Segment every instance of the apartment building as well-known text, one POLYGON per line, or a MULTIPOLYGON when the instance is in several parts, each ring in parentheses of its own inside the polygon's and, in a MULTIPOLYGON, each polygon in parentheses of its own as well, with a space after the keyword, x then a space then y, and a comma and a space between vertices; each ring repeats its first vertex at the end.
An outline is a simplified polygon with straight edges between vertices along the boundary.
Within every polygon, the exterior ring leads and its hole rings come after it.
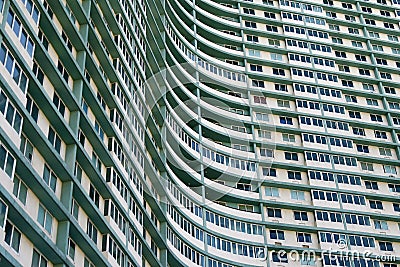
POLYGON ((0 266, 122 266, 202 266, 207 267, 266 266, 270 267, 299 266, 394 267, 400 263, 400 97, 400 0, 303 0, 299 1, 273 0, 0 0, 0 266), (339 254, 347 250, 359 253, 369 252, 368 257, 348 258, 339 254), (293 259, 293 250, 301 256, 293 259), (304 257, 303 252, 311 253, 312 257, 304 257))

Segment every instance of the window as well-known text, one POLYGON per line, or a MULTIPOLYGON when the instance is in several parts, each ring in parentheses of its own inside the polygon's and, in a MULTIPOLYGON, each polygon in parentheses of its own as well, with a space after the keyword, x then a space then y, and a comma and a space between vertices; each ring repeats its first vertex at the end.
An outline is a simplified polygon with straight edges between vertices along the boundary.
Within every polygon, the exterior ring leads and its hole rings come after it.
POLYGON ((298 161, 298 154, 294 152, 293 153, 291 152, 286 152, 284 153, 285 157, 285 161, 286 160, 298 161))
POLYGON ((279 197, 279 189, 274 187, 266 187, 265 190, 265 195, 268 196, 275 197, 279 197))
POLYGON ((390 148, 386 148, 380 147, 379 150, 380 155, 385 156, 392 156, 392 153, 390 148))
POLYGON ((28 112, 32 117, 32 118, 36 123, 38 120, 39 109, 35 102, 33 102, 32 98, 28 95, 27 94, 27 99, 26 108, 28 112))
POLYGON ((263 66, 259 65, 250 64, 250 70, 253 71, 262 72, 262 67, 263 66))
POLYGON ((35 249, 33 249, 33 253, 31 267, 47 267, 47 263, 48 263, 47 259, 35 249))
POLYGON ((389 242, 379 241, 379 247, 381 251, 393 251, 393 246, 391 242, 389 242))
POLYGON ((13 31, 18 39, 19 39, 20 43, 22 46, 27 52, 32 59, 34 48, 34 42, 24 28, 24 27, 18 18, 14 13, 12 9, 10 7, 7 17, 7 22, 9 26, 13 29, 13 31))
POLYGON ((395 27, 393 23, 384 22, 384 27, 390 29, 394 29, 395 27))
POLYGON ((366 62, 367 60, 366 61, 366 56, 362 55, 360 55, 356 54, 355 57, 357 61, 361 61, 366 62))
POLYGON ((60 112, 63 117, 65 113, 65 106, 64 104, 56 92, 54 92, 53 97, 53 103, 58 110, 60 112))
POLYGON ((396 92, 395 88, 391 87, 384 87, 385 93, 390 94, 396 94, 396 92))
POLYGON ((285 238, 284 231, 278 230, 270 230, 270 239, 285 240, 285 238))
MULTIPOLYGON (((329 29, 331 30, 340 31, 340 29, 339 25, 337 25, 329 24, 329 29)), ((340 38, 332 37, 333 44, 334 43, 336 43, 343 44, 343 40, 340 38)))
POLYGON ((363 12, 370 13, 372 13, 372 9, 369 7, 362 6, 361 8, 363 12))
POLYGON ((284 69, 276 68, 272 68, 273 74, 276 75, 285 76, 285 72, 284 69))
MULTIPOLYGON (((355 28, 348 28, 348 32, 351 34, 359 34, 359 30, 355 28)), ((351 19, 350 19, 350 21, 355 21, 351 19)))
POLYGON ((71 239, 70 237, 68 240, 68 249, 67 254, 72 261, 74 261, 75 257, 75 244, 71 239))
POLYGON ((29 140, 27 139, 25 135, 22 135, 21 137, 20 150, 24 155, 27 160, 31 163, 33 156, 33 146, 29 140))
POLYGON ((258 137, 267 139, 271 139, 272 137, 272 133, 270 131, 262 130, 258 130, 258 137))
POLYGON ((91 182, 89 190, 89 196, 90 198, 99 209, 99 203, 100 195, 96 189, 91 182))
POLYGON ((371 247, 375 247, 375 243, 373 238, 369 237, 356 236, 350 235, 348 237, 350 242, 349 242, 351 246, 356 246, 371 247))
POLYGON ((377 64, 382 65, 388 65, 387 60, 385 59, 380 58, 376 58, 376 60, 377 64))
POLYGON ((395 42, 399 42, 399 40, 397 36, 392 35, 388 35, 388 40, 391 41, 395 42))
POLYGON ((393 205, 394 211, 399 212, 400 212, 400 204, 398 203, 393 203, 393 205))
POLYGON ((331 155, 327 154, 312 152, 305 152, 306 156, 306 159, 312 161, 326 162, 330 162, 330 156, 331 155))
POLYGON ((326 14, 327 17, 336 18, 337 18, 337 14, 335 12, 327 11, 326 14))
POLYGON ((255 43, 258 43, 259 41, 259 40, 258 36, 251 35, 247 35, 247 41, 255 43))
POLYGON ((322 221, 340 222, 341 224, 342 220, 342 216, 341 213, 330 212, 324 211, 316 211, 316 219, 322 221))
POLYGON ((265 88, 265 86, 264 81, 256 80, 252 80, 252 86, 256 87, 265 88))
POLYGON ((282 60, 282 54, 271 53, 270 56, 271 56, 271 60, 283 61, 282 60))
POLYGON ((242 204, 238 204, 238 209, 241 210, 249 212, 253 212, 254 211, 254 207, 251 205, 242 204))
POLYGON ((233 125, 231 127, 232 130, 243 133, 246 133, 246 128, 244 127, 233 125))
POLYGON ((38 35, 39 39, 44 47, 46 51, 48 51, 49 43, 48 39, 46 37, 40 27, 39 26, 38 35))
POLYGON ((374 225, 375 229, 384 230, 388 230, 388 225, 386 221, 376 220, 374 220, 374 225))
POLYGON ((365 181, 365 185, 367 189, 369 189, 378 190, 378 186, 377 182, 373 181, 365 181))
POLYGON ((49 167, 47 164, 45 164, 43 174, 43 180, 45 181, 46 185, 50 187, 53 192, 56 192, 57 180, 57 178, 53 172, 49 167))
POLYGON ((280 41, 275 39, 268 39, 268 44, 274 46, 278 46, 276 47, 280 46, 280 41))
POLYGON ((78 220, 79 212, 79 205, 75 199, 73 199, 72 202, 71 209, 71 213, 76 220, 78 220))
POLYGON ((289 171, 287 173, 288 175, 288 179, 295 180, 300 180, 302 179, 301 174, 301 172, 295 171, 289 171))
POLYGON ((280 123, 282 124, 293 125, 293 119, 289 117, 285 117, 281 116, 280 119, 280 123))
POLYGON ((381 201, 370 200, 369 203, 370 201, 370 208, 373 209, 378 209, 383 210, 383 205, 381 201))
POLYGON ((322 106, 324 111, 328 112, 335 113, 345 114, 345 108, 343 106, 327 104, 324 103, 322 106))
POLYGON ((245 21, 245 27, 252 28, 257 28, 257 26, 255 22, 245 21))
POLYGON ((65 81, 67 83, 69 82, 69 78, 70 78, 69 74, 64 66, 59 59, 58 62, 57 68, 65 81))
POLYGON ((386 132, 380 131, 375 131, 375 137, 381 139, 387 139, 387 135, 386 132))
POLYGON ((295 135, 291 134, 289 134, 283 133, 282 136, 283 141, 288 142, 295 142, 295 135))
POLYGON ((294 211, 294 219, 300 221, 308 221, 308 217, 307 212, 303 211, 294 211))
POLYGON ((61 151, 61 139, 51 126, 49 126, 48 135, 48 139, 51 144, 58 153, 62 152, 61 151))
POLYGON ((243 183, 237 183, 236 186, 237 189, 247 191, 252 191, 251 184, 243 183))
POLYGON ((391 192, 395 192, 400 193, 400 184, 388 184, 389 190, 391 192))
POLYGON ((6 149, 1 143, 0 145, 0 168, 11 178, 13 177, 15 161, 14 157, 6 149))
POLYGON ((274 157, 274 151, 271 149, 260 148, 260 155, 264 157, 274 157))
POLYGON ((372 47, 373 50, 382 52, 383 51, 383 47, 380 45, 373 44, 372 47))
POLYGON ((96 244, 97 244, 97 239, 98 231, 97 229, 92 222, 88 219, 87 224, 87 230, 86 232, 90 239, 96 244))
POLYGON ((27 187, 17 175, 14 176, 13 185, 13 195, 23 203, 24 206, 26 203, 26 201, 28 189, 27 187))
POLYGON ((318 200, 324 200, 337 202, 338 200, 338 198, 337 193, 333 192, 329 192, 321 191, 314 190, 312 196, 313 194, 313 199, 318 200))
POLYGON ((340 194, 342 202, 343 203, 352 204, 361 205, 365 205, 365 197, 361 196, 345 194, 340 194))
POLYGON ((397 171, 395 166, 387 165, 383 165, 384 173, 387 173, 396 175, 397 173, 397 171))
POLYGON ((349 184, 353 185, 357 185, 361 186, 361 178, 358 176, 348 175, 336 174, 338 183, 349 184))
POLYGON ((277 106, 280 107, 286 108, 290 108, 290 102, 287 100, 277 100, 277 106))
POLYGON ((287 85, 283 84, 274 84, 275 90, 278 91, 284 92, 288 92, 287 85))
POLYGON ((288 259, 287 254, 286 252, 279 253, 274 251, 271 253, 272 259, 273 262, 288 263, 288 259))
POLYGON ((262 168, 262 170, 263 176, 267 176, 276 177, 277 175, 276 169, 272 168, 262 168))
MULTIPOLYGON (((40 12, 36 6, 36 5, 33 4, 31 0, 23 0, 22 2, 23 4, 26 8, 28 12, 29 13, 36 24, 38 23, 40 15, 40 12)), ((1 4, 0 5, 0 12, 1 10, 1 4)), ((0 1, 0 2, 4 1, 2 0, 0 1)))
POLYGON ((393 109, 400 110, 400 103, 396 102, 388 102, 390 110, 391 109, 393 109))
POLYGON ((5 236, 4 240, 12 249, 18 253, 20 248, 21 234, 21 232, 13 225, 7 220, 5 228, 5 236))
POLYGON ((348 9, 352 9, 352 7, 353 9, 352 4, 348 3, 344 3, 343 1, 342 6, 342 7, 348 9))
POLYGON ((374 91, 375 90, 374 85, 370 84, 363 83, 362 85, 364 90, 370 91, 374 91))
POLYGON ((1 90, 0 91, 0 112, 4 115, 6 120, 10 126, 12 126, 14 130, 18 133, 20 133, 20 131, 22 123, 22 117, 18 110, 15 107, 8 98, 5 93, 1 90))
POLYGON ((15 83, 16 83, 23 93, 25 94, 28 83, 28 79, 26 75, 16 61, 13 56, 3 43, 0 48, 0 62, 3 64, 7 71, 12 77, 15 83))
POLYGON ((338 67, 339 71, 346 72, 350 72, 350 70, 349 66, 342 65, 338 65, 338 67))
POLYGON ((365 19, 365 23, 368 25, 376 25, 376 24, 375 20, 371 19, 365 19))
POLYGON ((267 208, 267 213, 268 217, 282 218, 282 214, 281 209, 279 209, 267 208))
POLYGON ((39 204, 38 214, 37 219, 38 223, 45 229, 48 234, 51 234, 52 232, 53 216, 41 205, 43 204, 39 204))
POLYGON ((269 121, 269 117, 268 114, 264 113, 261 113, 257 112, 256 114, 256 118, 257 120, 266 121, 268 122, 269 121))
POLYGON ((375 106, 379 106, 378 101, 379 100, 373 99, 368 98, 366 99, 367 105, 375 106))
POLYGON ((295 190, 291 190, 291 199, 296 200, 305 200, 305 193, 302 191, 295 190))
POLYGON ((274 32, 278 32, 278 27, 269 25, 266 25, 266 31, 274 32))
POLYGON ((243 12, 246 14, 255 15, 255 10, 253 9, 247 8, 243 8, 243 12))
POLYGON ((363 128, 359 128, 355 127, 353 129, 353 133, 356 135, 365 136, 366 134, 365 135, 365 130, 363 128))
POLYGON ((327 128, 336 129, 345 131, 349 131, 349 127, 348 123, 339 122, 335 121, 326 120, 326 124, 327 128))
POLYGON ((352 140, 336 138, 330 137, 329 140, 330 140, 330 144, 334 146, 343 147, 353 148, 353 145, 352 140))
POLYGON ((361 115, 360 112, 356 111, 348 111, 350 119, 351 118, 361 119, 361 115))
POLYGON ((359 72, 360 75, 370 76, 370 70, 366 69, 361 69, 360 67, 359 72))
POLYGON ((306 243, 312 243, 311 234, 307 233, 297 233, 297 242, 306 243))
POLYGON ((380 76, 382 79, 386 79, 391 80, 392 78, 391 73, 381 72, 380 71, 380 76))
POLYGON ((364 145, 358 144, 355 146, 357 147, 357 151, 360 152, 365 153, 369 153, 369 150, 368 145, 364 145))
POLYGON ((4 227, 7 216, 8 207, 1 198, 0 200, 0 227, 2 228, 4 227))
MULTIPOLYGON (((392 53, 395 54, 400 54, 400 49, 398 48, 392 48, 392 53)), ((383 51, 383 48, 382 49, 383 51)))
POLYGON ((374 171, 373 164, 371 163, 364 162, 360 162, 361 168, 362 170, 369 171, 374 171))

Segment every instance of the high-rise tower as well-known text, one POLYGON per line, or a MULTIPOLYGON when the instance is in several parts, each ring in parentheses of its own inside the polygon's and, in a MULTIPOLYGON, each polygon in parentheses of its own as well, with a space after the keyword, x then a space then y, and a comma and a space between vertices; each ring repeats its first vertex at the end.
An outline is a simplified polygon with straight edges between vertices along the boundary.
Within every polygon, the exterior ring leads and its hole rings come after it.
POLYGON ((341 1, 337 0, 281 1, 269 0, 0 0, 0 266, 122 266, 202 266, 206 267, 299 266, 396 267, 400 261, 400 100, 400 29, 400 0, 341 1), (362 257, 347 258, 342 255, 345 250, 362 257))

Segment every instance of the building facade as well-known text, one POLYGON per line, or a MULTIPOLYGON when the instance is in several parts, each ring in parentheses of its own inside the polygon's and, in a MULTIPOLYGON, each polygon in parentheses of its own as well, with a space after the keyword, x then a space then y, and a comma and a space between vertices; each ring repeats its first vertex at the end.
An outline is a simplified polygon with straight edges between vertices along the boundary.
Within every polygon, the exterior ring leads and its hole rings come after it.
POLYGON ((122 266, 193 266, 216 267, 253 266, 302 266, 395 267, 400 263, 400 183, 399 179, 400 135, 400 0, 343 1, 335 0, 249 0, 0 0, 0 266, 122 266), (360 258, 344 257, 343 251, 362 254, 360 258))

